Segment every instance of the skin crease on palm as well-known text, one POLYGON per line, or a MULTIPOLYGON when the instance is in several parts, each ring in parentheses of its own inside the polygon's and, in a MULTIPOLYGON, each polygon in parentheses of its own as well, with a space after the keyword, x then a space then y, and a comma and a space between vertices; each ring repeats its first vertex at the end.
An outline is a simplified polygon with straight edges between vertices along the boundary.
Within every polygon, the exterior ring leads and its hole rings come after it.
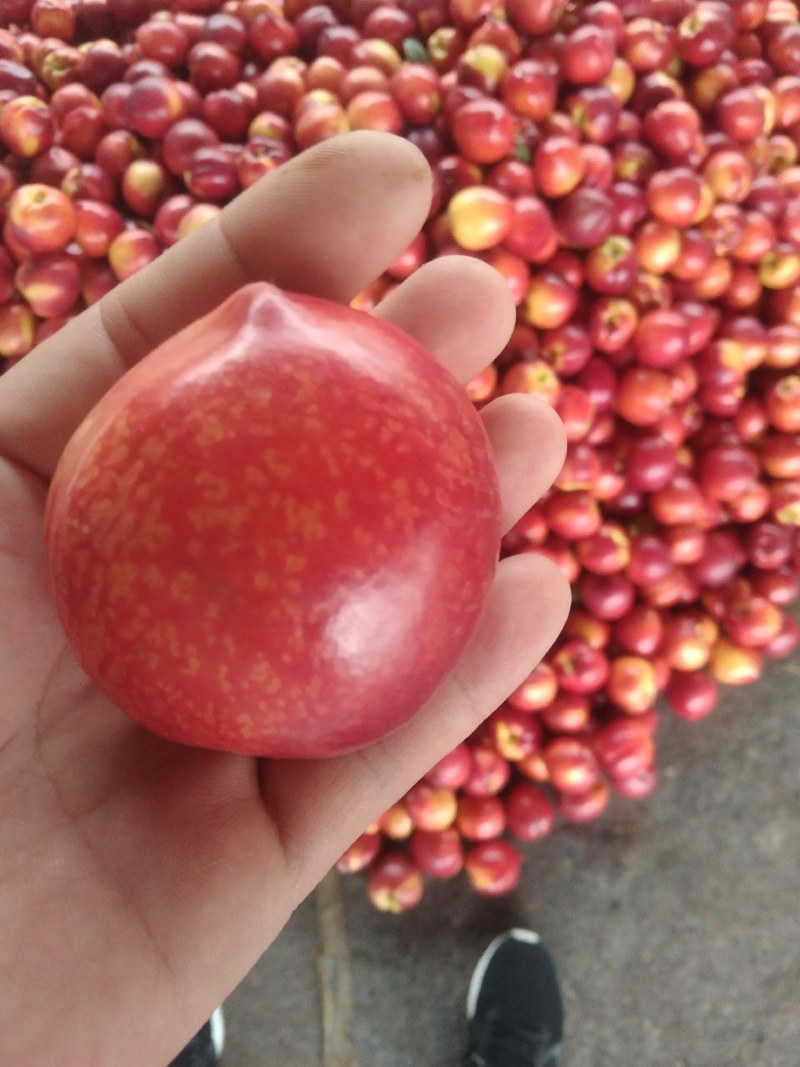
MULTIPOLYGON (((163 1067, 246 975, 300 903, 357 835, 498 705, 543 655, 562 627, 569 607, 569 587, 554 565, 529 553, 503 560, 483 618, 455 672, 411 721, 386 739, 356 753, 327 761, 277 762, 184 748, 161 740, 132 723, 89 684, 65 646, 43 577, 42 516, 49 478, 69 436, 85 414, 126 367, 246 282, 263 278, 289 289, 347 302, 383 271, 409 243, 426 219, 431 193, 430 171, 419 152, 399 137, 356 132, 325 142, 275 171, 239 197, 215 219, 72 321, 0 378, 0 591, 2 598, 0 721, 0 969, 5 978, 0 1006, 0 1060, 29 1067, 163 1067)), ((464 383, 496 357, 513 327, 514 309, 502 278, 476 259, 452 256, 430 262, 394 291, 374 313, 412 333, 464 383)), ((549 407, 521 394, 498 399, 481 411, 497 462, 506 529, 546 490, 562 464, 565 445, 560 423, 549 407)))

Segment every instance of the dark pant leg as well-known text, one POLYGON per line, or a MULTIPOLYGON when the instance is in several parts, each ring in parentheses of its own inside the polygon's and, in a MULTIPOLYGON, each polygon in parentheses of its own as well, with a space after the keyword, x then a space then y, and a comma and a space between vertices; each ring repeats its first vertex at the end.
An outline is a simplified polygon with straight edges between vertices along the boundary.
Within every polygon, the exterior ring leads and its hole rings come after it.
POLYGON ((211 1036, 210 1024, 206 1023, 193 1039, 169 1065, 169 1067, 216 1067, 218 1061, 215 1053, 211 1036))

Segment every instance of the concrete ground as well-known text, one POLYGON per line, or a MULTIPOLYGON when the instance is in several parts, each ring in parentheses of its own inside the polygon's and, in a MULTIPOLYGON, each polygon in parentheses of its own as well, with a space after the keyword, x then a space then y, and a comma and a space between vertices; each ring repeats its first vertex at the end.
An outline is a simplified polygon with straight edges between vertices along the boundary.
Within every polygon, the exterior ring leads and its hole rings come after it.
POLYGON ((651 799, 635 802, 616 797, 604 818, 584 827, 563 827, 544 842, 528 847, 522 884, 513 896, 494 902, 476 897, 461 880, 432 885, 419 909, 399 917, 383 916, 366 901, 362 876, 332 877, 298 910, 285 931, 227 1003, 228 1041, 223 1067, 459 1067, 464 1039, 464 995, 475 959, 495 933, 519 923, 539 930, 559 966, 567 1012, 566 1067, 800 1067, 800 655, 770 666, 760 685, 727 691, 720 708, 707 719, 691 726, 665 714, 657 737, 661 784, 651 799), (337 991, 353 999, 352 1026, 336 1003, 337 991), (328 968, 327 980, 320 982, 320 964, 328 968))

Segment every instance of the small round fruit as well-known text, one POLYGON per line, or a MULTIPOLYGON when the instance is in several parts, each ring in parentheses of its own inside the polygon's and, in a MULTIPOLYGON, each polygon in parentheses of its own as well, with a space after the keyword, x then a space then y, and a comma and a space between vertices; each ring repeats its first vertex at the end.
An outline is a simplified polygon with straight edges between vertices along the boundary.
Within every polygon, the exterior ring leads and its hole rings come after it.
POLYGON ((383 841, 382 835, 378 832, 367 832, 359 836, 342 855, 336 863, 336 869, 343 873, 353 873, 367 869, 377 857, 381 849, 383 841))
POLYGON ((514 218, 514 212, 511 200, 501 192, 489 186, 476 185, 462 189, 455 193, 448 206, 448 215, 454 239, 463 248, 471 251, 486 250, 501 242, 509 234, 514 218))
POLYGON ((73 201, 62 191, 41 183, 32 183, 19 186, 12 194, 7 206, 7 222, 12 236, 26 251, 37 254, 63 251, 75 235, 77 219, 73 201))
POLYGON ((424 879, 421 871, 413 859, 402 852, 393 850, 385 853, 376 860, 370 868, 367 884, 368 897, 374 906, 379 910, 394 914, 398 914, 417 906, 424 894, 424 879))
POLYGON ((409 852, 423 873, 431 877, 445 879, 454 877, 461 872, 464 862, 464 851, 461 837, 453 827, 442 830, 434 831, 416 830, 409 840, 409 852))
POLYGON ((507 894, 516 888, 520 878, 522 865, 522 855, 514 846, 504 840, 494 840, 474 845, 466 855, 465 869, 470 885, 478 894, 490 897, 499 897, 507 894))
POLYGON ((424 777, 426 781, 435 787, 456 790, 461 788, 469 775, 471 767, 471 759, 470 750, 466 743, 462 742, 456 746, 436 763, 424 777))
POLYGON ((550 796, 541 789, 529 782, 519 781, 510 789, 506 798, 508 830, 521 841, 532 841, 539 840, 551 833, 555 818, 555 810, 550 796))
POLYGON ((602 767, 613 778, 634 776, 649 768, 653 763, 655 751, 652 735, 643 722, 636 718, 625 717, 611 720, 598 727, 594 739, 594 749, 602 767))
POLYGON ((577 823, 586 823, 600 817, 607 807, 610 797, 610 789, 606 780, 600 777, 590 788, 580 793, 562 793, 558 795, 557 806, 558 813, 568 822, 577 823))
POLYGON ((34 96, 23 95, 15 98, 0 107, 0 143, 4 143, 13 155, 26 160, 31 159, 48 149, 53 142, 56 131, 56 125, 51 109, 47 103, 34 96))
POLYGON ((471 162, 481 164, 494 163, 513 153, 515 127, 513 116, 502 102, 486 97, 463 103, 453 115, 451 133, 461 155, 471 162))
POLYGON ((473 796, 461 794, 458 799, 456 822, 456 828, 463 838, 470 841, 481 841, 494 840, 504 832, 506 825, 506 813, 503 800, 495 795, 473 796))
POLYGON ((714 709, 719 699, 719 690, 716 681, 707 673, 700 671, 672 671, 665 693, 667 699, 676 715, 689 721, 694 721, 709 715, 714 709))

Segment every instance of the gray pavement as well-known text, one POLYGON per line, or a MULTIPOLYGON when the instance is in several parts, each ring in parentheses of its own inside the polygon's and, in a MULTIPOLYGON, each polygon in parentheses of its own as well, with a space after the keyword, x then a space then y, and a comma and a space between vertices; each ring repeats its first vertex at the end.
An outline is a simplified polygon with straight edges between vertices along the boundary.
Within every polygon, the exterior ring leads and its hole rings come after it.
POLYGON ((727 690, 720 708, 706 720, 690 726, 664 713, 657 745, 661 784, 651 799, 635 802, 616 797, 603 819, 583 827, 562 827, 547 840, 527 848, 523 881, 515 894, 496 903, 476 897, 461 880, 432 885, 419 909, 397 918, 378 914, 366 900, 361 876, 349 876, 326 884, 325 913, 340 911, 345 988, 352 981, 353 1025, 329 1006, 323 1014, 319 975, 320 949, 331 952, 329 922, 319 925, 320 893, 304 902, 278 940, 227 1003, 228 1041, 223 1067, 458 1067, 464 1039, 463 998, 474 961, 494 934, 517 923, 538 929, 558 961, 567 1011, 566 1067, 800 1067, 800 656, 770 667, 760 685, 727 690), (336 1054, 335 1037, 343 1025, 355 1049, 336 1054))

